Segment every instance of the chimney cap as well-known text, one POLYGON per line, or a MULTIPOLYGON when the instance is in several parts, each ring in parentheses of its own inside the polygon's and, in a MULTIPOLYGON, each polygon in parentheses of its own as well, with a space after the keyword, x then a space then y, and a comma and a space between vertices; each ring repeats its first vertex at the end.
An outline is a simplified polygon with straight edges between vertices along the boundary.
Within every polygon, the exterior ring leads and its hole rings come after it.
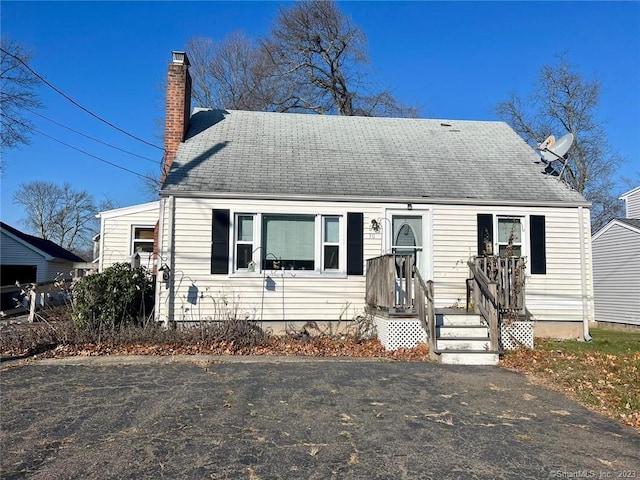
POLYGON ((188 66, 190 65, 189 61, 185 52, 181 51, 172 51, 172 63, 175 64, 184 64, 188 66))

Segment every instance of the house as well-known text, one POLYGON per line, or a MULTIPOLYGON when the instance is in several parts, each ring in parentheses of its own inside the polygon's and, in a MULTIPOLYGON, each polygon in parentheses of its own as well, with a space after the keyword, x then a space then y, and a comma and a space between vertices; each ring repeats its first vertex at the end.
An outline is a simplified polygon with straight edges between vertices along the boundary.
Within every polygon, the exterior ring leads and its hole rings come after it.
POLYGON ((626 217, 613 219, 593 236, 592 241, 595 306, 595 320, 600 324, 628 325, 640 327, 640 185, 622 195, 620 199, 626 203, 626 217))
POLYGON ((58 274, 62 273, 67 276, 73 271, 75 262, 85 262, 82 258, 54 243, 54 242, 27 234, 3 222, 0 222, 0 262, 2 278, 0 282, 3 286, 8 285, 13 285, 17 282, 32 283, 40 283, 54 280, 58 274))
MULTIPOLYGON (((54 243, 54 242, 27 234, 3 222, 0 222, 0 285, 9 286, 19 283, 41 283, 55 280, 61 274, 68 279, 74 268, 74 262, 85 262, 82 258, 54 243)), ((12 301, 3 295, 2 309, 11 308, 15 306, 12 301)))
POLYGON ((154 230, 159 217, 159 201, 100 212, 97 217, 100 221, 100 234, 94 238, 94 253, 95 259, 98 263, 98 271, 100 272, 116 263, 130 262, 134 253, 139 255, 140 265, 152 268, 153 260, 154 230))
POLYGON ((425 280, 433 281, 435 308, 465 307, 470 257, 496 252, 526 257, 526 306, 537 335, 576 338, 588 335, 588 322, 593 319, 593 298, 589 203, 557 178, 546 174, 540 157, 504 122, 328 116, 282 113, 195 109, 191 115, 189 64, 186 54, 174 51, 168 74, 164 177, 159 204, 158 274, 156 294, 156 320, 167 322, 240 317, 255 318, 267 326, 286 326, 291 322, 348 320, 365 307, 366 261, 384 254, 413 252, 415 265, 425 280))

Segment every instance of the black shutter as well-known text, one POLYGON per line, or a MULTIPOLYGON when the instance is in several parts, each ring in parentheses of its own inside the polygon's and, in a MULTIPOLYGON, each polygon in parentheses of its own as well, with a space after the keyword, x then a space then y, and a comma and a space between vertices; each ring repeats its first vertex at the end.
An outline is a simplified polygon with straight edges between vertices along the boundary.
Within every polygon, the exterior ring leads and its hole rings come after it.
POLYGON ((531 271, 532 274, 546 274, 546 245, 545 222, 545 216, 530 215, 530 225, 531 271))
POLYGON ((363 266, 364 262, 363 253, 363 213, 347 213, 347 275, 363 275, 363 266))
POLYGON ((493 255, 493 214, 477 214, 477 253, 479 256, 486 255, 493 255))
POLYGON ((211 274, 228 274, 229 256, 229 239, 230 217, 230 211, 227 209, 213 209, 212 236, 211 265, 211 274))

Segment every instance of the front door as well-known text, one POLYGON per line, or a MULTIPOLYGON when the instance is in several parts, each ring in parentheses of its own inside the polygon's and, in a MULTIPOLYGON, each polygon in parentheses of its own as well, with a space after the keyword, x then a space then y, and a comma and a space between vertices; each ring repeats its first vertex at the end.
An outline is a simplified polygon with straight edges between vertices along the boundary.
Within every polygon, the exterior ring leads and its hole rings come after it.
POLYGON ((423 216, 420 214, 416 215, 410 214, 392 214, 391 219, 392 228, 391 247, 391 251, 397 255, 413 255, 413 264, 423 271, 424 266, 423 243, 423 216))
MULTIPOLYGON (((400 256, 410 255, 412 264, 420 270, 423 276, 425 272, 424 236, 424 221, 422 213, 415 213, 409 211, 405 212, 391 213, 391 229, 389 241, 391 246, 391 253, 400 256)), ((403 264, 403 259, 399 258, 396 261, 396 305, 403 305, 408 306, 412 305, 413 298, 407 298, 407 280, 404 277, 406 271, 403 264)), ((411 292, 411 287, 409 286, 408 291, 411 292)))

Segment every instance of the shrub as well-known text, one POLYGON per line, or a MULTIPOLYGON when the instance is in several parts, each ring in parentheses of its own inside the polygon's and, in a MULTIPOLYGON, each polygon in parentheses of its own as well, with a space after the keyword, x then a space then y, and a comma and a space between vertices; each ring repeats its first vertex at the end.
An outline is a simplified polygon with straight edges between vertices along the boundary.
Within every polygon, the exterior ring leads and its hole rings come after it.
POLYGON ((143 267, 133 268, 127 263, 119 263, 105 269, 103 273, 88 276, 81 279, 73 288, 73 301, 74 309, 72 317, 75 326, 81 330, 97 333, 107 330, 118 330, 124 326, 138 326, 144 324, 147 316, 152 312, 154 293, 152 279, 147 269, 143 267))

